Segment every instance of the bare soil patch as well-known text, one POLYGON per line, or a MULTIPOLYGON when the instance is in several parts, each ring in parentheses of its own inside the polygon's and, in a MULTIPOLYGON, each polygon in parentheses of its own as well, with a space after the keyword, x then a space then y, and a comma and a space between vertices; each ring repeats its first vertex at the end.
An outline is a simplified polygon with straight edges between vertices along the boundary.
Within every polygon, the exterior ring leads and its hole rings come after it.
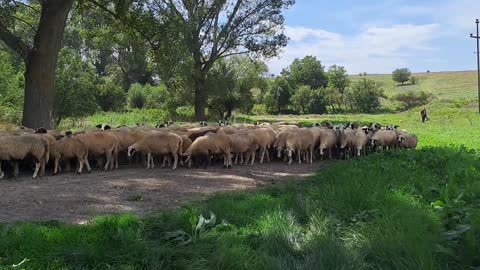
POLYGON ((191 169, 179 168, 175 171, 168 169, 149 169, 125 167, 111 172, 95 171, 88 175, 86 174, 63 173, 57 176, 47 176, 34 180, 25 175, 17 179, 0 180, 0 223, 20 221, 39 221, 57 220, 70 223, 83 223, 95 215, 102 214, 133 212, 142 215, 163 208, 173 208, 182 206, 187 202, 215 192, 220 192, 252 189, 279 181, 292 180, 300 180, 311 173, 319 169, 322 163, 295 165, 290 166, 280 162, 274 162, 267 164, 248 166, 238 166, 228 169, 214 167, 207 169, 191 169))

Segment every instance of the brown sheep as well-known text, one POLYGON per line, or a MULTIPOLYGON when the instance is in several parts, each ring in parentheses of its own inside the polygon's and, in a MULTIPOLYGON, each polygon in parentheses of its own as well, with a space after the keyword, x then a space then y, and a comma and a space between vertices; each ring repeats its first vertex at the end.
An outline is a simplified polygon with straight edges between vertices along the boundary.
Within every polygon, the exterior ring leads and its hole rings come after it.
POLYGON ((114 156, 118 151, 118 140, 116 136, 107 132, 92 132, 88 133, 84 133, 73 136, 78 139, 86 145, 88 150, 89 156, 97 157, 100 156, 105 155, 107 160, 104 169, 105 171, 109 169, 109 167, 111 171, 114 167, 114 156))
POLYGON ((187 157, 185 161, 188 167, 191 167, 192 157, 200 158, 204 158, 206 168, 208 164, 210 164, 211 159, 210 156, 220 154, 224 157, 224 167, 228 167, 232 165, 230 152, 231 150, 231 141, 229 136, 225 134, 208 133, 193 141, 192 145, 191 145, 183 155, 187 157))
POLYGON ((270 148, 273 144, 275 140, 276 136, 275 132, 270 128, 257 128, 250 131, 257 137, 257 141, 259 145, 260 153, 260 164, 262 164, 265 156, 266 154, 267 161, 270 162, 269 150, 270 148))
POLYGON ((385 148, 388 149, 395 146, 397 141, 397 137, 394 131, 392 130, 378 130, 373 136, 370 142, 371 146, 373 147, 377 146, 381 149, 385 148))
POLYGON ((255 135, 249 132, 241 132, 243 133, 230 134, 229 136, 231 140, 231 153, 235 154, 235 164, 237 164, 238 156, 242 157, 241 158, 241 164, 243 164, 243 155, 246 154, 246 164, 251 158, 251 165, 253 165, 255 160, 255 153, 258 147, 257 138, 255 135))
POLYGON ((50 154, 54 161, 54 176, 60 171, 59 161, 64 159, 69 160, 77 157, 79 167, 77 173, 82 173, 83 168, 84 164, 89 174, 91 170, 88 159, 88 150, 86 145, 78 139, 70 136, 71 132, 67 132, 67 137, 61 139, 51 143, 50 148, 50 154))
POLYGON ((158 132, 145 136, 144 138, 128 147, 128 156, 131 157, 137 152, 141 152, 147 155, 147 169, 154 168, 154 163, 152 155, 172 155, 174 160, 173 164, 172 169, 176 169, 178 162, 178 158, 182 156, 183 143, 182 138, 178 135, 174 133, 158 132))
MULTIPOLYGON (((273 149, 277 151, 277 156, 279 159, 281 158, 284 151, 286 151, 286 140, 290 133, 295 132, 287 128, 287 130, 280 131, 280 132, 276 134, 276 138, 273 145, 273 149)), ((287 155, 284 155, 284 161, 286 161, 287 155)))
POLYGON ((417 136, 414 134, 403 134, 398 136, 398 144, 400 148, 407 149, 415 149, 417 145, 418 141, 417 136))
MULTIPOLYGON (((20 135, 18 136, 0 136, 0 179, 4 178, 4 174, 1 168, 1 161, 7 160, 11 160, 15 161, 22 160, 28 155, 32 156, 35 163, 35 170, 32 178, 36 178, 38 174, 41 167, 45 165, 45 161, 49 153, 49 148, 48 144, 45 139, 40 136, 34 135, 20 135)), ((15 168, 14 174, 15 178, 18 174, 18 164, 15 168)))

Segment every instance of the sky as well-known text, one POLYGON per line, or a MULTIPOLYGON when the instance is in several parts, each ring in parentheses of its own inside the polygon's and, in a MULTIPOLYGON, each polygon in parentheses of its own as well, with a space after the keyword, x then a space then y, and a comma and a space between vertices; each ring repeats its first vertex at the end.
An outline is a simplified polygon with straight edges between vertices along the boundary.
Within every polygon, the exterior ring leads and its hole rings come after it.
POLYGON ((476 66, 475 49, 476 51, 476 41, 468 36, 476 31, 475 19, 480 17, 480 0, 330 0, 296 0, 296 4, 285 12, 285 33, 290 39, 288 46, 283 49, 279 56, 268 61, 270 72, 276 74, 286 67, 296 58, 302 58, 307 55, 313 55, 327 67, 335 64, 344 66, 350 75, 365 72, 372 74, 383 73, 390 73, 397 68, 407 67, 413 72, 475 70, 476 66))

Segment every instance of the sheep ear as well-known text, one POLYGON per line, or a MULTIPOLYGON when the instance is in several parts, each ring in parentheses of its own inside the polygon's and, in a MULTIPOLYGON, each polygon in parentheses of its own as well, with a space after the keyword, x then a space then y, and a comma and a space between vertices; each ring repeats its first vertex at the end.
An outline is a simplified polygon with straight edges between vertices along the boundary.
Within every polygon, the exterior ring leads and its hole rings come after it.
POLYGON ((108 125, 105 125, 103 128, 103 130, 109 130, 112 128, 108 125))
POLYGON ((47 130, 45 128, 41 127, 35 130, 35 134, 43 134, 47 133, 47 130))
POLYGON ((96 128, 101 129, 102 128, 102 124, 99 124, 95 126, 96 128))

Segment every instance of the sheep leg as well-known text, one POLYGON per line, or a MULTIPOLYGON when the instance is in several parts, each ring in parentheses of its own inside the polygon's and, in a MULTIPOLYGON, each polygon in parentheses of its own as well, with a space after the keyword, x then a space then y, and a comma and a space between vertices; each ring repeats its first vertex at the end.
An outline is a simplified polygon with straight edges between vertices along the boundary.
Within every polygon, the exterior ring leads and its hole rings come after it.
POLYGON ((312 145, 310 148, 310 164, 314 163, 313 162, 313 157, 314 149, 312 145))
POLYGON ((302 151, 300 150, 299 150, 297 155, 298 157, 298 163, 301 164, 302 151))
POLYGON ((176 152, 174 152, 172 153, 174 161, 172 168, 174 171, 177 167, 178 163, 178 156, 176 152))
POLYGON ((19 174, 19 165, 17 161, 14 161, 13 163, 14 173, 14 177, 17 178, 19 174))
POLYGON ((251 161, 251 165, 253 166, 255 161, 256 151, 254 150, 252 150, 250 154, 251 161))
POLYGON ((241 159, 240 164, 243 164, 244 162, 244 153, 241 153, 240 155, 241 159))
POLYGON ((41 163, 40 162, 36 162, 35 165, 35 169, 34 173, 32 177, 34 179, 36 179, 41 166, 41 163))
POLYGON ((161 166, 162 170, 165 166, 166 161, 167 157, 165 155, 163 158, 162 168, 161 166))
POLYGON ((287 150, 288 152, 288 164, 291 165, 293 161, 292 154, 293 150, 289 149, 291 150, 287 150))
POLYGON ((265 147, 263 147, 261 148, 260 159, 260 164, 263 164, 263 160, 265 155, 266 149, 265 151, 265 147))
POLYGON ((4 173, 2 169, 2 162, 0 159, 0 179, 3 179, 4 177, 4 173))
POLYGON ((112 163, 112 154, 111 152, 107 152, 106 155, 106 163, 104 169, 104 171, 107 171, 109 167, 110 163, 111 161, 112 163))
POLYGON ((271 162, 269 153, 269 149, 266 148, 265 153, 266 151, 266 155, 267 161, 269 164, 271 162))
POLYGON ((78 166, 79 168, 77 172, 79 174, 81 174, 83 170, 84 162, 82 158, 80 157, 78 157, 78 166))
POLYGON ((236 155, 235 153, 235 165, 237 165, 238 161, 238 154, 239 156, 238 152, 236 155))
POLYGON ((59 158, 55 158, 54 163, 54 170, 53 175, 54 175, 58 174, 59 170, 59 158))

